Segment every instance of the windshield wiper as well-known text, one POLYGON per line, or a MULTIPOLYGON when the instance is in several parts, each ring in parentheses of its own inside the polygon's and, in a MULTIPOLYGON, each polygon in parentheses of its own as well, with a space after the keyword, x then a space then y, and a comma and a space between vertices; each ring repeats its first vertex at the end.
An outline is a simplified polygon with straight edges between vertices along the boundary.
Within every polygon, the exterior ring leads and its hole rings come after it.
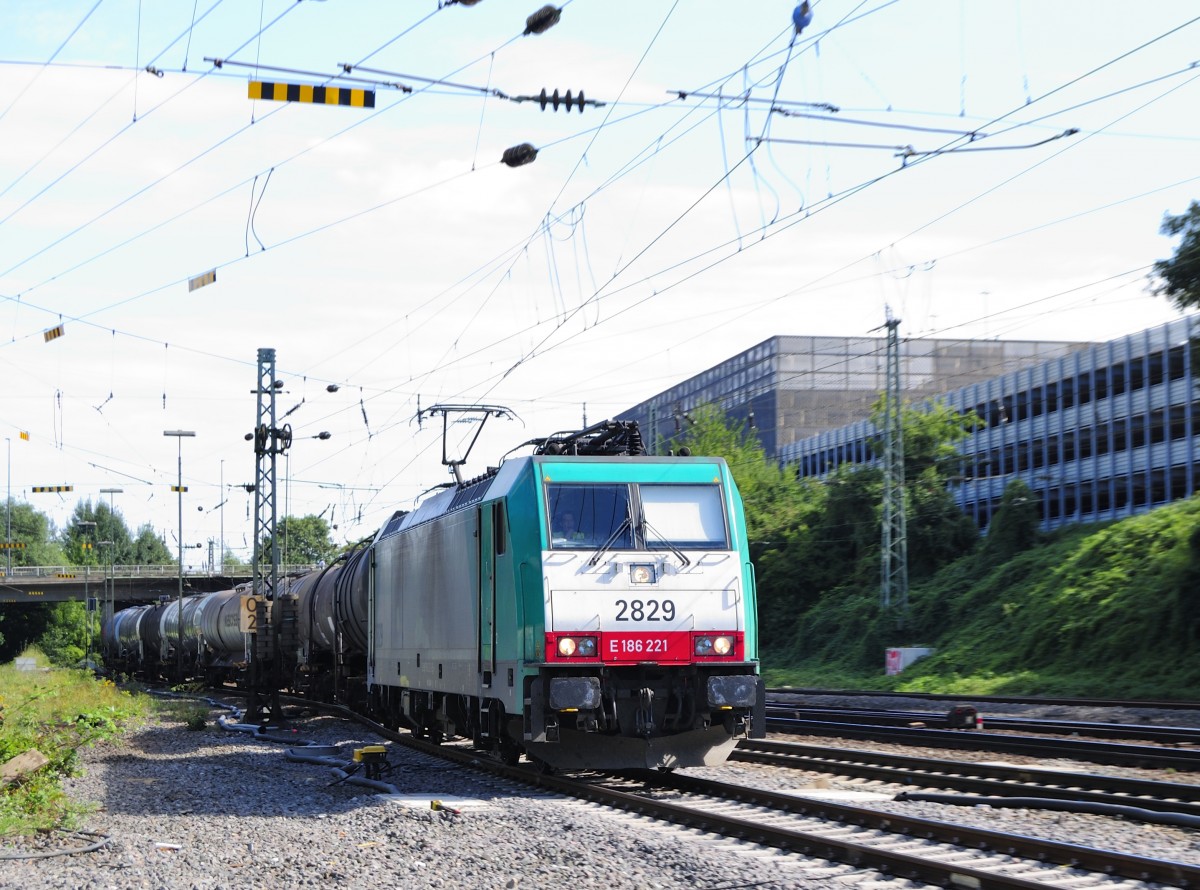
POLYGON ((601 557, 614 543, 622 533, 631 527, 631 520, 628 514, 599 549, 594 553, 588 561, 588 565, 595 566, 601 557))
POLYGON ((673 554, 681 560, 683 569, 690 565, 690 560, 676 545, 655 529, 647 522, 643 516, 641 520, 643 531, 643 538, 646 538, 645 531, 653 532, 657 539, 667 546, 673 554))

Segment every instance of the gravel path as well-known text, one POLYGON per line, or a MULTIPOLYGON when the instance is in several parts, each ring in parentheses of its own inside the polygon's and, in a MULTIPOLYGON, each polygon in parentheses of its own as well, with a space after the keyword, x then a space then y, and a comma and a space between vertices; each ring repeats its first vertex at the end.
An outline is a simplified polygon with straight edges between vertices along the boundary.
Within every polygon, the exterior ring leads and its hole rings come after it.
MULTIPOLYGON (((99 804, 82 826, 111 839, 95 852, 48 858, 0 860, 0 889, 101 888, 361 888, 607 888, 689 888, 693 890, 731 890, 735 888, 845 888, 871 878, 847 868, 665 826, 583 802, 546 795, 395 746, 388 746, 393 772, 384 778, 403 792, 402 799, 386 799, 361 786, 334 783, 328 767, 287 761, 285 747, 212 727, 192 733, 176 722, 153 721, 133 730, 122 740, 83 751, 84 774, 64 783, 72 798, 99 804), (432 810, 434 799, 461 811, 432 810)), ((860 804, 926 818, 977 825, 1188 862, 1200 862, 1200 832, 1064 813, 884 801, 860 804)), ((734 764, 696 773, 777 789, 899 790, 848 779, 734 764)), ((346 759, 355 747, 380 743, 369 731, 341 719, 318 717, 296 725, 296 737, 337 748, 346 759)), ((52 836, 23 841, 0 841, 0 856, 84 846, 90 839, 52 836)), ((1172 781, 1200 781, 1200 776, 1173 776, 1172 781)))

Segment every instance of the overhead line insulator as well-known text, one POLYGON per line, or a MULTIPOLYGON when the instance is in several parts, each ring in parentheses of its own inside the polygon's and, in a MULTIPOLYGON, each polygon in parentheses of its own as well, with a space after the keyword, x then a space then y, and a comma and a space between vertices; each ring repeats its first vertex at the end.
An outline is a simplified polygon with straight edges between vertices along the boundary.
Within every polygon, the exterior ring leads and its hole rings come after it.
POLYGON ((504 164, 511 167, 516 167, 532 163, 537 157, 537 149, 532 145, 528 143, 524 143, 509 148, 504 151, 501 159, 504 164))
POLYGON ((582 113, 585 105, 590 105, 594 107, 601 107, 607 103, 586 99, 582 89, 576 96, 569 90, 562 96, 556 88, 551 95, 543 88, 537 96, 516 96, 511 99, 516 102, 533 101, 538 102, 542 110, 546 109, 547 105, 551 105, 555 111, 559 111, 560 105, 565 105, 568 114, 574 105, 582 113))
POLYGON ((526 18, 526 29, 523 36, 543 33, 559 21, 561 16, 561 9, 557 8, 552 5, 546 5, 526 18))

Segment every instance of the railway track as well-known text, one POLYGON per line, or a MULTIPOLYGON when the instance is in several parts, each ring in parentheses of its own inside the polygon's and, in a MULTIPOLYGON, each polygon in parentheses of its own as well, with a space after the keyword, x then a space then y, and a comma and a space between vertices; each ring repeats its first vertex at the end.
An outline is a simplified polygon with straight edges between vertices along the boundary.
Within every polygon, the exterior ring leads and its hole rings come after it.
POLYGON ((1142 882, 1191 888, 1200 880, 1200 867, 954 824, 909 817, 675 774, 652 773, 635 778, 581 780, 544 778, 540 784, 612 806, 697 829, 769 845, 893 876, 945 886, 984 888, 1034 888, 1069 881, 1073 889, 1107 885, 1114 876, 1142 882))
MULTIPOLYGON (((1200 866, 1133 855, 944 822, 916 818, 672 773, 646 771, 629 775, 554 776, 544 774, 529 766, 510 767, 493 760, 464 745, 436 745, 371 723, 377 733, 400 744, 469 767, 532 786, 692 829, 817 858, 811 863, 811 877, 861 880, 865 869, 886 877, 952 887, 1027 890, 1068 882, 1074 890, 1111 886, 1114 877, 1148 884, 1187 887, 1200 886, 1200 866)), ((328 710, 361 721, 355 714, 335 707, 328 710)))
POLYGON ((1081 805, 1080 810, 1103 808, 1136 810, 1185 816, 1174 823, 1200 828, 1200 785, 1015 766, 932 759, 924 756, 893 755, 880 752, 839 749, 767 740, 750 740, 740 743, 730 760, 858 778, 909 787, 950 789, 980 795, 1068 802, 1081 805))
POLYGON ((919 728, 982 729, 1039 734, 1072 735, 1093 738, 1130 739, 1167 744, 1200 746, 1200 727, 1188 727, 1064 720, 990 715, 980 716, 974 707, 958 706, 944 713, 796 706, 783 703, 770 703, 766 711, 769 718, 842 722, 864 725, 919 728))
POLYGON ((986 732, 969 732, 922 727, 879 725, 775 717, 767 720, 768 729, 774 732, 796 735, 865 739, 904 745, 915 745, 963 750, 982 750, 1038 757, 1062 758, 1100 764, 1153 769, 1172 769, 1185 772, 1200 772, 1200 749, 1124 744, 1075 738, 1057 738, 1023 735, 1003 735, 986 732))
POLYGON ((1106 699, 1056 696, 1021 696, 953 694, 860 690, 837 690, 797 687, 772 687, 767 690, 768 700, 789 696, 803 696, 851 698, 878 698, 882 697, 941 702, 964 702, 991 704, 1050 705, 1086 708, 1126 708, 1200 711, 1200 701, 1106 699))

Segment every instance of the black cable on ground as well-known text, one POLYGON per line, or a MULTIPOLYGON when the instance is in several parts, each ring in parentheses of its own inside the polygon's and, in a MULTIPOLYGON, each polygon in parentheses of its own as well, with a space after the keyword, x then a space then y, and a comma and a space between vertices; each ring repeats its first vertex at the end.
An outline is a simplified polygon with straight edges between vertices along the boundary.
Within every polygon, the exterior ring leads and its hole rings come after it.
POLYGON ((70 855, 95 852, 111 842, 110 836, 99 832, 83 831, 68 831, 68 835, 100 838, 95 843, 82 847, 39 852, 23 853, 8 853, 0 854, 0 861, 25 860, 42 859, 70 855))

